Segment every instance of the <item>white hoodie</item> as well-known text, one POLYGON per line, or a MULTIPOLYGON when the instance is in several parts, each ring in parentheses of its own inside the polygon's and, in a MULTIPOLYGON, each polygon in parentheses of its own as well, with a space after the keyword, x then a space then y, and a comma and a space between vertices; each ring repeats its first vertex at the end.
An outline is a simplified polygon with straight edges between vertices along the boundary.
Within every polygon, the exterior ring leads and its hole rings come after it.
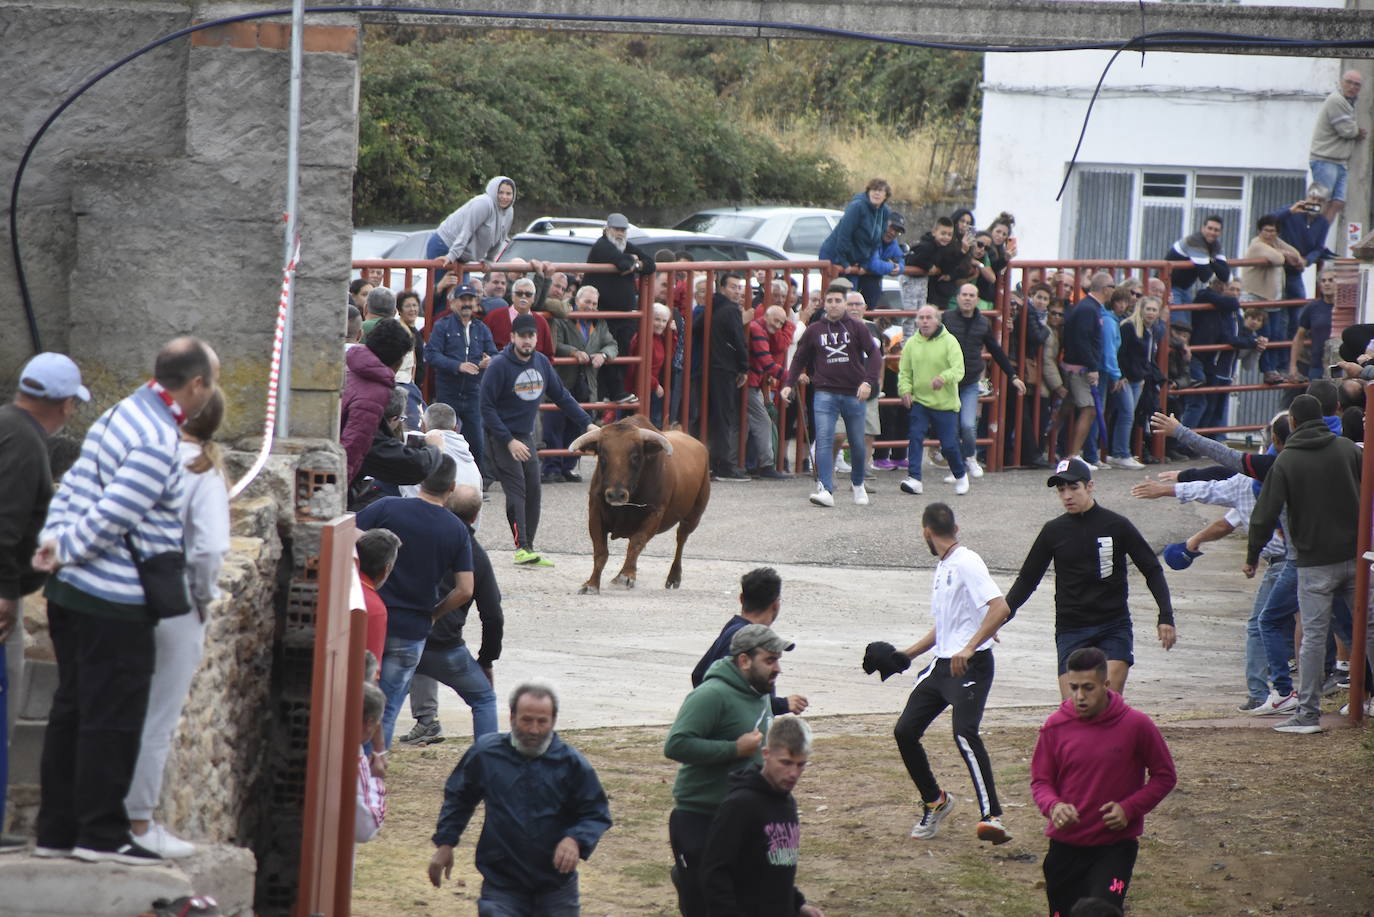
MULTIPOLYGON (((451 430, 442 430, 444 442, 442 452, 452 457, 457 464, 456 483, 460 485, 466 484, 472 486, 480 493, 482 489, 482 477, 466 439, 463 435, 451 430)), ((401 485, 398 489, 402 497, 415 497, 419 495, 420 485, 401 485)), ((473 526, 475 531, 480 521, 480 516, 473 526)))

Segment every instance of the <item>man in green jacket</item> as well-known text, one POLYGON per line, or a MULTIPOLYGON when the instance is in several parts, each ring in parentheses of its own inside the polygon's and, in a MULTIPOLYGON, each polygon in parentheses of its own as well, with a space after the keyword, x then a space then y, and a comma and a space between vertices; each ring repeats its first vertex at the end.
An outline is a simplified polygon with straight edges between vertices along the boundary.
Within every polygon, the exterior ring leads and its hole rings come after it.
POLYGON ((730 655, 710 665, 701 684, 686 697, 671 728, 663 750, 667 757, 681 763, 673 788, 675 804, 669 820, 670 843, 675 860, 672 875, 683 917, 705 917, 707 910, 701 888, 699 869, 711 821, 728 791, 728 772, 746 762, 762 763, 760 748, 772 718, 770 697, 772 685, 781 670, 780 656, 795 646, 764 625, 751 624, 739 629, 731 640, 730 655))
POLYGON ((965 373, 962 348, 958 340, 942 324, 939 311, 934 305, 921 306, 916 316, 917 334, 905 342, 898 368, 898 390, 903 406, 909 409, 909 460, 908 477, 899 485, 902 492, 915 495, 923 493, 920 458, 924 452, 923 442, 928 429, 933 426, 955 483, 955 494, 963 495, 969 491, 969 478, 959 444, 958 418, 959 406, 959 384, 965 373))
MULTIPOLYGON (((1353 609, 1356 557, 1361 469, 1361 450, 1351 441, 1333 434, 1324 420, 1320 401, 1310 394, 1297 395, 1289 409, 1291 433, 1264 479, 1250 522, 1247 559, 1242 571, 1253 578, 1261 549, 1273 533, 1282 509, 1288 507, 1287 535, 1296 554, 1298 606, 1303 631, 1298 663, 1298 711, 1274 728, 1280 732, 1306 734, 1322 732, 1319 721, 1327 641, 1334 597, 1340 596, 1353 609)), ((1374 643, 1366 651, 1374 659, 1374 643)))

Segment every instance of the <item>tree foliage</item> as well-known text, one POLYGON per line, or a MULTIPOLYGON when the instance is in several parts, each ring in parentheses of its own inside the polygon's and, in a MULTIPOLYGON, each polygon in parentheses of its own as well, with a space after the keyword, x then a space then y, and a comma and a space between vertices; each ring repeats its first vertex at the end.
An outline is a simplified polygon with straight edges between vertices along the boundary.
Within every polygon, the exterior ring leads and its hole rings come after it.
POLYGON ((880 124, 903 135, 929 124, 976 118, 981 55, 854 41, 783 41, 521 32, 462 32, 441 28, 396 27, 369 31, 364 59, 358 168, 354 192, 354 223, 433 220, 481 189, 489 176, 507 173, 518 180, 522 196, 556 207, 584 204, 661 207, 709 199, 833 204, 848 197, 849 176, 837 160, 817 149, 782 149, 759 125, 880 124))

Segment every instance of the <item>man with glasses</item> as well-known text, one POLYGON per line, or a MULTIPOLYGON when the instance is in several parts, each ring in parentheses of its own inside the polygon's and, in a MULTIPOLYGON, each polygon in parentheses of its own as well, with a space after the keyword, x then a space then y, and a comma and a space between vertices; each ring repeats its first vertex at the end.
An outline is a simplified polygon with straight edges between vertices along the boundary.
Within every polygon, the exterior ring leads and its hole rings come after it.
POLYGON ((1323 214, 1328 222, 1334 220, 1343 208, 1346 192, 1348 164, 1357 144, 1366 139, 1369 132, 1358 124, 1354 104, 1362 87, 1362 77, 1359 71, 1351 69, 1342 74, 1339 88, 1328 96, 1315 123, 1310 146, 1310 168, 1313 181, 1324 185, 1331 189, 1323 214))
POLYGON ((533 279, 523 277, 515 282, 511 292, 512 306, 490 310, 484 319, 498 351, 504 349, 510 342, 512 322, 517 315, 533 314, 538 331, 536 350, 552 360, 554 356, 554 346, 552 334, 544 312, 532 312, 536 288, 533 279))

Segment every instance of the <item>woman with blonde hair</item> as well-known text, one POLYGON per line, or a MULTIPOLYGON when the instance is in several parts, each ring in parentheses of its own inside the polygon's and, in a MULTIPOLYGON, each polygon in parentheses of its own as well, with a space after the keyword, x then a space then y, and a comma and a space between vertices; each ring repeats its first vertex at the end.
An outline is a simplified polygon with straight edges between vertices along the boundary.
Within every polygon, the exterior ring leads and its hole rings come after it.
POLYGON ((222 390, 217 388, 203 410, 183 424, 179 455, 184 467, 183 538, 188 586, 194 608, 181 616, 161 619, 155 628, 155 667, 150 687, 138 759, 125 804, 135 844, 164 858, 186 857, 194 852, 194 846, 172 834, 152 817, 161 795, 163 773, 173 737, 195 673, 201 660, 209 607, 220 594, 216 584, 223 558, 229 547, 229 515, 227 485, 221 450, 212 438, 223 420, 225 405, 222 390))

